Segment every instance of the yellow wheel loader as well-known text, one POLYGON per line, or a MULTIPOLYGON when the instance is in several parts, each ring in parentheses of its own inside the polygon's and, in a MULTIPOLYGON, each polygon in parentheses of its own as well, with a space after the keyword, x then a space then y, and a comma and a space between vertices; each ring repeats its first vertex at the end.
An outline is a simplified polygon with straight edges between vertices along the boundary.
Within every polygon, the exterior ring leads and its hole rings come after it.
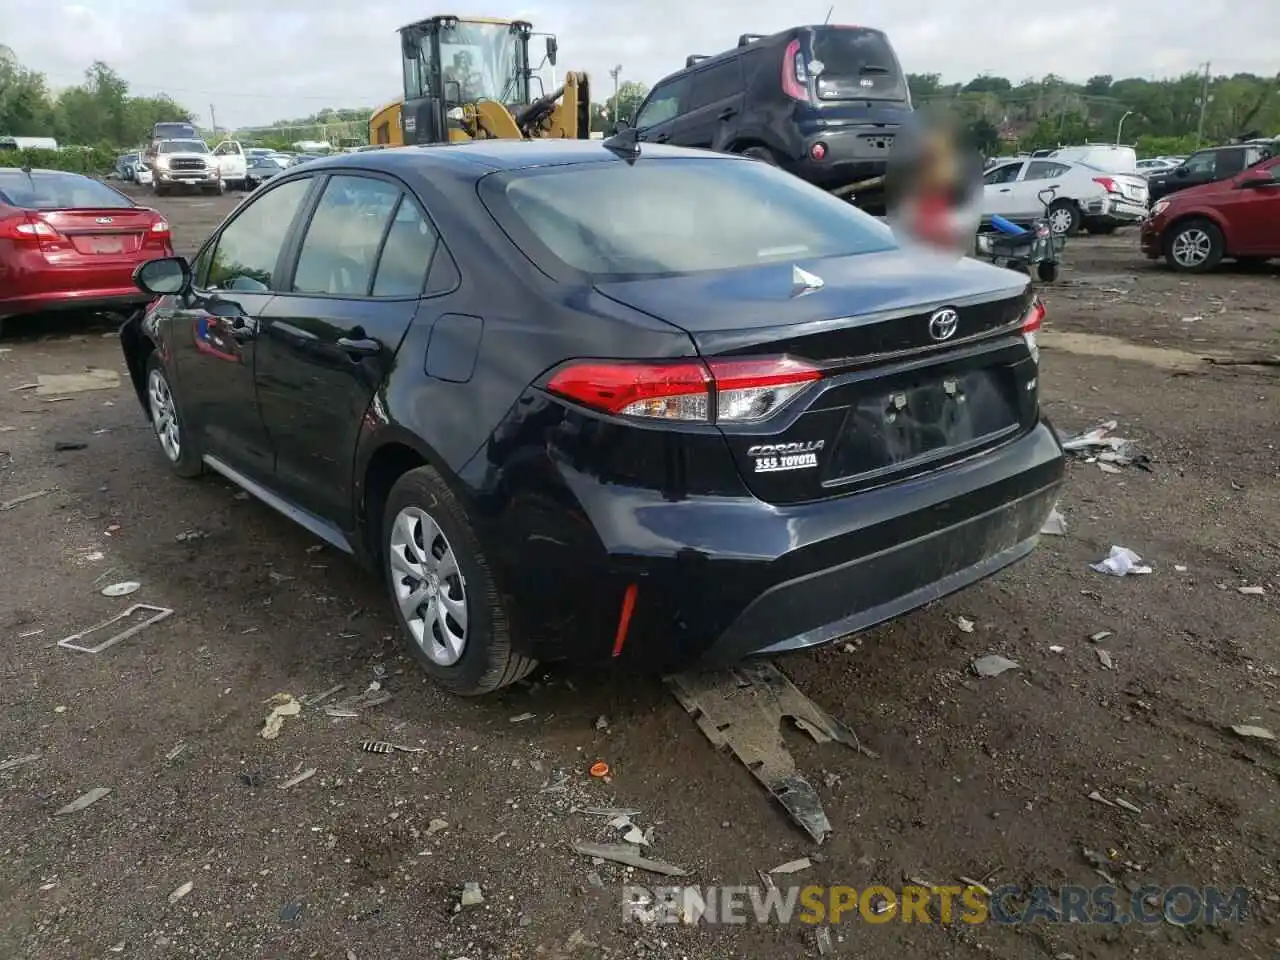
MULTIPOLYGON (((399 28, 404 84, 404 97, 381 108, 370 119, 370 143, 377 145, 395 146, 489 139, 588 139, 590 131, 590 94, 587 74, 569 71, 559 89, 535 95, 530 85, 542 86, 529 57, 530 39, 535 36, 530 22, 440 15, 399 28)), ((546 60, 554 67, 557 55, 556 37, 546 34, 546 60)))

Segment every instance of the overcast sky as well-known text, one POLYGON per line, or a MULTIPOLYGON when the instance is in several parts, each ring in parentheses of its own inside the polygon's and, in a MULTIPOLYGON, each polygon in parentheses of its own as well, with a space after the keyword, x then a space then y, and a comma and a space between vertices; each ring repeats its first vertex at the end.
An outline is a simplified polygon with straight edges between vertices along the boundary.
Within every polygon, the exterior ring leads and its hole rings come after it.
MULTIPOLYGON (((401 85, 396 27, 437 12, 525 18, 560 38, 560 68, 587 70, 594 84, 593 99, 602 101, 613 88, 607 70, 621 64, 624 78, 650 83, 681 66, 689 53, 714 53, 734 44, 742 32, 766 33, 800 22, 823 22, 831 0, 532 0, 466 0, 457 10, 433 0, 0 0, 0 37, 26 66, 45 72, 56 87, 78 82, 89 62, 101 58, 121 73, 138 95, 167 91, 207 123, 212 102, 220 126, 257 124, 306 115, 326 106, 372 106, 395 98, 401 85)), ((1162 77, 1194 70, 1207 59, 1216 73, 1280 71, 1280 0, 1073 0, 1067 3, 1003 3, 990 0, 898 0, 889 4, 836 3, 831 22, 875 25, 888 33, 907 72, 941 73, 945 80, 965 80, 985 71, 1018 80, 1053 72, 1080 81, 1093 74, 1162 77)))

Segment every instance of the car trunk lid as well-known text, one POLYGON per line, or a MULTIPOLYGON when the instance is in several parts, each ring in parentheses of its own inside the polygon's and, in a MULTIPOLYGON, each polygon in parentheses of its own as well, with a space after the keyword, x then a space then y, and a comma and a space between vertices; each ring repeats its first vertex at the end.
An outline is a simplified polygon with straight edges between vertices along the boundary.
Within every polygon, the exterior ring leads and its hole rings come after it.
POLYGON ((881 253, 668 278, 597 284, 600 293, 686 330, 704 359, 786 355, 821 368, 824 375, 763 423, 718 423, 752 494, 771 503, 825 499, 899 480, 981 453, 1034 427, 1038 414, 1035 342, 1023 335, 1023 322, 1033 301, 1026 277, 975 262, 891 250, 881 253))
POLYGON ((91 209, 69 209, 33 211, 31 215, 45 222, 67 240, 76 253, 96 257, 127 257, 138 253, 151 234, 157 219, 152 212, 143 208, 111 208, 91 209))

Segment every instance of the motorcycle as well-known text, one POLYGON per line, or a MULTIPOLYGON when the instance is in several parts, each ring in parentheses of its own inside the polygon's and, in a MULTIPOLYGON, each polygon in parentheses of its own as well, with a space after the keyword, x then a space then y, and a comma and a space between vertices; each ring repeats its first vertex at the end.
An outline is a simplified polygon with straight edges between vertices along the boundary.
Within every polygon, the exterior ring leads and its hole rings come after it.
POLYGON ((977 239, 977 250, 994 264, 1032 274, 1041 282, 1050 283, 1056 280, 1060 271, 1061 252, 1065 246, 1065 239, 1054 235, 1048 219, 1049 209, 1056 198, 1057 187, 1050 187, 1038 192, 1038 198, 1044 207, 1044 217, 1033 220, 1029 229, 1021 227, 998 215, 992 215, 993 232, 980 234, 977 239))

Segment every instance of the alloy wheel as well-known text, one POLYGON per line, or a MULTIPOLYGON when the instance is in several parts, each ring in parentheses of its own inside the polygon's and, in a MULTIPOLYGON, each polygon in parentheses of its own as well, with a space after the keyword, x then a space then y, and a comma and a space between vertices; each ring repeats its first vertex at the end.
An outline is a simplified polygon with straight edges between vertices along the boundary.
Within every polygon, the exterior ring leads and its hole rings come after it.
POLYGON ((416 507, 405 507, 394 519, 390 535, 389 554, 394 593, 402 615, 413 639, 431 661, 441 666, 451 666, 460 660, 466 650, 468 618, 466 585, 453 548, 439 525, 426 511, 416 507))
POLYGON ((1199 266, 1208 259, 1212 250, 1212 239, 1203 229, 1189 226, 1174 237, 1171 247, 1171 254, 1176 263, 1183 267, 1192 268, 1199 266))
POLYGON ((152 422, 159 441, 165 454, 171 462, 178 463, 182 453, 179 425, 174 401, 167 381, 159 370, 152 370, 148 379, 148 393, 152 422))
POLYGON ((1073 220, 1073 215, 1071 210, 1064 207, 1052 212, 1050 216, 1050 225, 1053 233, 1060 235, 1065 234, 1071 227, 1073 220))

